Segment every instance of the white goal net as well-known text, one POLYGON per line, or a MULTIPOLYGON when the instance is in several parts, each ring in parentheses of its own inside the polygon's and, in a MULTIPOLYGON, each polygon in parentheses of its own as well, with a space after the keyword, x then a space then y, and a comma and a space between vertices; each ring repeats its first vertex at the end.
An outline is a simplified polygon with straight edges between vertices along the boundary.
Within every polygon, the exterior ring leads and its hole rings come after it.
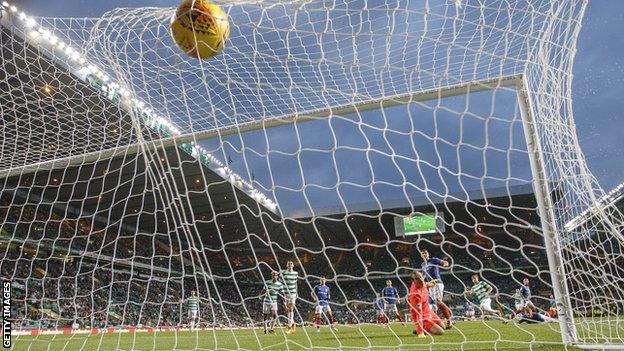
POLYGON ((13 3, 0 2, 0 193, 0 273, 12 288, 11 317, 16 348, 129 350, 370 348, 401 347, 405 349, 534 349, 544 344, 616 348, 624 344, 624 270, 622 213, 608 201, 587 167, 576 137, 571 98, 572 65, 586 1, 518 0, 391 0, 271 1, 218 2, 228 14, 231 36, 222 53, 203 62, 186 56, 174 43, 168 30, 174 8, 119 8, 96 18, 34 18, 13 3), (429 285, 431 315, 414 306, 412 272, 422 272, 429 285), (289 279, 288 261, 293 262, 296 279, 289 279), (423 339, 411 333, 423 327, 423 339), (431 327, 436 314, 442 322, 431 327))

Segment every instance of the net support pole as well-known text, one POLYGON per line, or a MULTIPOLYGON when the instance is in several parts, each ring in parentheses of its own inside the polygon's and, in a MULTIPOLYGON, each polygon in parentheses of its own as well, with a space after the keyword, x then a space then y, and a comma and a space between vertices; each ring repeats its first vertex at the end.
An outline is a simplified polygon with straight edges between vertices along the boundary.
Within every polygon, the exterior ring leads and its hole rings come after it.
POLYGON ((553 293, 557 307, 563 343, 567 345, 575 344, 578 342, 567 281, 565 277, 565 270, 560 243, 557 233, 553 204, 550 195, 550 187, 548 183, 539 136, 535 127, 536 123, 532 113, 532 105, 525 78, 523 77, 517 82, 517 93, 520 110, 534 185, 534 192, 538 208, 544 240, 552 283, 553 293))

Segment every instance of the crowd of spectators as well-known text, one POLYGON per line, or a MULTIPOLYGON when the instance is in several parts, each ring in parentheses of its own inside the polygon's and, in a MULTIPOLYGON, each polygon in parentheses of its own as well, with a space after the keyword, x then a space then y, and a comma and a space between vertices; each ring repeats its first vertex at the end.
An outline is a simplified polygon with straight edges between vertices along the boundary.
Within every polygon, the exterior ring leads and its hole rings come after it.
MULTIPOLYGON (((262 320, 262 281, 255 284, 224 280, 168 278, 143 276, 121 271, 112 271, 108 268, 96 267, 85 261, 62 262, 56 259, 45 262, 37 261, 32 265, 17 266, 14 272, 7 272, 3 263, 3 276, 11 276, 15 293, 14 303, 16 322, 24 327, 38 328, 81 327, 145 326, 156 327, 179 326, 187 324, 185 300, 192 290, 197 290, 201 301, 200 315, 203 326, 250 326, 262 320), (47 273, 40 273, 45 269, 47 273)), ((368 323, 375 319, 374 303, 375 294, 385 285, 385 278, 329 282, 332 295, 332 307, 336 320, 343 323, 368 323)), ((299 283, 298 319, 302 322, 311 321, 314 304, 310 292, 316 281, 303 278, 299 283)), ((467 301, 463 294, 464 285, 449 283, 445 299, 454 310, 459 311, 467 301)), ((514 281, 498 277, 489 281, 496 287, 500 301, 509 305, 511 301, 510 296, 515 288, 514 281)), ((404 276, 392 279, 400 294, 405 297, 409 283, 404 276)), ((546 299, 537 299, 536 303, 546 304, 546 299)), ((399 306, 405 309, 407 305, 403 303, 399 306)))
MULTIPOLYGON (((403 297, 407 292, 409 271, 420 266, 421 261, 417 251, 376 243, 341 250, 329 249, 315 253, 303 251, 295 258, 292 253, 235 252, 205 255, 205 266, 199 272, 196 264, 190 268, 167 240, 147 235, 125 235, 119 227, 99 227, 94 219, 67 219, 49 208, 16 205, 3 197, 0 208, 1 234, 5 238, 1 253, 0 273, 12 281, 15 293, 14 313, 16 325, 26 328, 143 326, 158 327, 186 325, 187 321, 185 301, 195 289, 201 300, 201 324, 208 326, 249 326, 261 321, 263 280, 268 279, 270 269, 277 269, 288 260, 294 260, 300 275, 297 319, 302 322, 311 320, 314 307, 310 292, 321 276, 327 276, 332 293, 332 307, 336 320, 345 323, 368 323, 375 319, 374 298, 390 278, 403 297), (124 264, 129 259, 135 264, 124 264)), ((443 271, 446 287, 445 301, 457 312, 468 302, 463 293, 469 284, 469 274, 483 271, 483 277, 493 285, 499 301, 509 305, 511 295, 524 274, 531 274, 535 293, 545 298, 535 301, 545 306, 549 292, 547 270, 544 252, 534 245, 527 249, 501 251, 486 245, 473 245, 461 251, 452 237, 436 254, 448 257, 452 267, 443 271)), ((500 238, 502 248, 513 247, 512 238, 500 238)))

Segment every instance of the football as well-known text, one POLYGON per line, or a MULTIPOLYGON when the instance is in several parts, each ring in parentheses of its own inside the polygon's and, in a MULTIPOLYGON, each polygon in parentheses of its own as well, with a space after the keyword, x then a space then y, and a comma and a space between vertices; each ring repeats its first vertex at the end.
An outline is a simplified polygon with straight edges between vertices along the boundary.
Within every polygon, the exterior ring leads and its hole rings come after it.
POLYGON ((222 51, 225 44, 229 37, 229 27, 228 16, 221 7, 209 1, 203 0, 185 0, 178 7, 172 19, 170 28, 171 34, 177 46, 189 56, 200 59, 209 59, 222 51))

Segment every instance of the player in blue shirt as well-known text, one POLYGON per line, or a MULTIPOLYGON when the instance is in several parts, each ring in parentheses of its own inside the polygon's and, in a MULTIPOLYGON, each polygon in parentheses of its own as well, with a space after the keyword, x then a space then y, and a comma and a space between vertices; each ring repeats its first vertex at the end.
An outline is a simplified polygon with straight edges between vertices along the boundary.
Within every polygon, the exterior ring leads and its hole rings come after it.
POLYGON ((329 325, 332 330, 335 330, 333 317, 330 306, 330 288, 326 284, 326 278, 322 277, 317 285, 313 289, 311 294, 313 299, 317 302, 315 309, 315 323, 317 328, 317 332, 321 331, 320 330, 321 320, 321 313, 325 313, 329 321, 329 325))
POLYGON ((397 307, 398 298, 399 298, 398 290, 392 286, 392 281, 387 279, 386 283, 386 287, 382 288, 381 294, 385 302, 385 314, 387 318, 386 323, 388 323, 391 316, 396 316, 403 326, 404 324, 397 307))
POLYGON ((376 314, 376 323, 379 324, 385 323, 385 316, 384 312, 385 308, 385 302, 384 300, 379 293, 375 293, 376 297, 375 303, 374 303, 376 314))
POLYGON ((530 308, 525 308, 523 313, 519 314, 518 323, 526 323, 535 324, 550 323, 557 322, 557 320, 546 315, 534 311, 530 308))
POLYGON ((423 261, 421 265, 423 275, 427 283, 431 282, 433 284, 429 289, 429 295, 433 303, 434 311, 440 310, 447 320, 447 328, 452 327, 453 323, 451 310, 448 307, 443 301, 444 286, 440 272, 440 267, 449 267, 449 263, 445 259, 441 259, 434 257, 430 257, 428 250, 421 250, 420 253, 423 261))
POLYGON ((519 289, 519 290, 521 297, 520 308, 521 310, 525 308, 527 308, 536 309, 535 305, 532 303, 531 298, 531 294, 530 285, 529 279, 525 277, 522 282, 522 284, 519 289))

